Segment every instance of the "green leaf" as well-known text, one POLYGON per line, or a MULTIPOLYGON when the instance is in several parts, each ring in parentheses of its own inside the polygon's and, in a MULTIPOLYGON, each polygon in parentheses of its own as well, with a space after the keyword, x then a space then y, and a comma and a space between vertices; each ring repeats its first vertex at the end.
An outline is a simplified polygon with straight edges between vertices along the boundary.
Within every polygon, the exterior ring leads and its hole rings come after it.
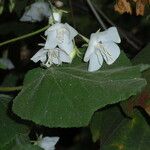
MULTIPOLYGON (((128 101, 124 103, 123 101, 122 106, 122 107, 124 111, 127 115, 132 114, 133 109, 135 106, 139 106, 142 107, 150 116, 150 69, 147 70, 142 73, 143 78, 145 78, 147 82, 147 84, 145 88, 142 92, 143 93, 141 93, 135 97, 132 98, 128 101)), ((150 44, 148 44, 145 48, 138 53, 136 57, 132 60, 132 63, 137 65, 138 64, 143 64, 141 63, 150 64, 150 58, 149 60, 150 52, 150 44)))
POLYGON ((101 149, 104 150, 149 150, 150 146, 150 127, 143 116, 142 115, 139 111, 135 111, 135 113, 133 119, 129 119, 125 118, 118 124, 113 132, 110 136, 111 139, 107 139, 109 142, 101 146, 101 149))
POLYGON ((14 140, 10 142, 12 143, 10 143, 3 148, 6 150, 11 150, 9 149, 14 150, 44 150, 38 146, 32 145, 28 137, 23 135, 18 135, 14 138, 14 140))
POLYGON ((140 91, 146 85, 146 81, 140 78, 141 75, 139 66, 131 67, 120 67, 112 69, 103 70, 92 73, 90 73, 76 66, 76 67, 67 66, 63 67, 52 67, 48 69, 37 68, 30 71, 26 76, 24 83, 23 89, 15 99, 13 106, 13 111, 19 116, 23 119, 30 120, 38 124, 43 125, 50 127, 76 127, 87 126, 93 114, 96 110, 105 106, 109 104, 113 104, 126 99, 140 91))
POLYGON ((9 97, 3 96, 1 96, 0 101, 0 149, 3 149, 4 146, 8 144, 18 135, 28 133, 27 127, 21 124, 14 121, 13 118, 13 117, 9 111, 8 112, 9 97))
POLYGON ((0 63, 0 69, 6 69, 6 66, 5 65, 0 63))
POLYGON ((13 73, 11 73, 7 75, 6 76, 3 81, 1 85, 2 86, 16 86, 17 82, 19 78, 19 76, 13 73))
POLYGON ((150 55, 150 42, 144 49, 140 51, 132 61, 133 64, 137 64, 141 63, 144 64, 150 64, 150 57, 149 59, 150 55))
POLYGON ((90 124, 91 134, 92 132, 92 138, 94 142, 99 141, 97 140, 101 139, 101 143, 105 143, 105 139, 106 141, 108 137, 109 138, 115 129, 117 125, 121 124, 120 123, 124 118, 124 117, 118 107, 114 106, 111 106, 113 107, 103 109, 96 112, 94 114, 92 117, 90 124))

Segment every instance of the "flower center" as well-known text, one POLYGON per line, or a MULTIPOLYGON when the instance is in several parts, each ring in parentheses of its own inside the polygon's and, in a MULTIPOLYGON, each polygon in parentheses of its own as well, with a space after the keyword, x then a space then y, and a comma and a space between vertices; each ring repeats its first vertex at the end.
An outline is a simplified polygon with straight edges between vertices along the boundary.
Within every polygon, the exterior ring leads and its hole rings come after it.
POLYGON ((99 51, 102 55, 104 57, 108 60, 110 59, 113 60, 113 59, 111 55, 103 45, 103 44, 100 40, 100 42, 96 44, 96 49, 99 50, 99 51))
POLYGON ((52 49, 50 49, 47 54, 48 59, 47 60, 45 64, 44 65, 48 67, 50 67, 53 63, 54 59, 59 59, 58 56, 58 52, 52 49))
POLYGON ((62 44, 64 41, 64 36, 67 30, 64 28, 60 28, 62 29, 57 30, 57 36, 56 37, 59 44, 62 44))

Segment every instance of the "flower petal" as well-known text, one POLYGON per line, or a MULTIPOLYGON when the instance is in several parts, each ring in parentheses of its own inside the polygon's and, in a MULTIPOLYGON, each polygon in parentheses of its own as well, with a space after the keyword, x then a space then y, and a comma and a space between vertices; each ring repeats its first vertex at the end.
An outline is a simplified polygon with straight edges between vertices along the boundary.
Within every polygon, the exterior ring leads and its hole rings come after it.
POLYGON ((47 35, 47 39, 45 45, 45 47, 43 48, 48 49, 54 49, 57 45, 57 41, 56 37, 57 35, 56 31, 51 31, 47 32, 46 30, 45 34, 47 35))
POLYGON ((72 51, 74 46, 73 47, 73 42, 71 41, 70 40, 67 34, 65 34, 64 37, 64 41, 62 43, 58 43, 59 48, 63 50, 69 55, 72 51))
POLYGON ((78 33, 74 28, 69 25, 70 24, 65 23, 66 28, 67 28, 70 33, 70 40, 72 40, 76 35, 77 37, 78 33))
POLYGON ((108 29, 108 31, 110 38, 111 39, 116 43, 120 43, 121 41, 118 31, 116 27, 112 27, 108 29))
POLYGON ((100 54, 93 53, 90 57, 89 65, 88 70, 89 71, 91 72, 96 71, 101 68, 101 67, 103 63, 103 59, 101 54, 99 53, 100 54))
POLYGON ((65 28, 64 24, 60 23, 55 23, 55 24, 51 26, 46 30, 45 35, 48 35, 49 32, 53 30, 55 30, 55 31, 62 28, 65 28))
POLYGON ((116 27, 112 27, 108 29, 105 31, 97 33, 99 34, 98 39, 99 43, 101 40, 102 44, 103 42, 107 42, 111 41, 109 42, 113 41, 117 43, 120 43, 121 41, 119 34, 116 27))
POLYGON ((63 62, 67 63, 71 63, 72 61, 71 57, 66 53, 64 51, 60 51, 60 60, 63 62))
POLYGON ((59 139, 59 137, 45 137, 40 141, 39 141, 38 145, 45 150, 54 150, 55 148, 55 146, 59 139))
POLYGON ((90 42, 89 40, 89 45, 85 54, 84 59, 85 62, 88 62, 91 54, 95 52, 95 47, 97 43, 97 37, 94 35, 96 35, 94 32, 92 35, 91 33, 90 42))
POLYGON ((103 50, 101 50, 101 52, 103 56, 103 57, 108 65, 113 64, 119 56, 120 54, 120 49, 118 45, 116 43, 112 42, 104 42, 103 44, 105 51, 103 50))
POLYGON ((47 52, 47 50, 46 50, 42 48, 43 49, 41 49, 30 59, 34 62, 37 63, 38 61, 45 62, 47 58, 46 56, 47 52))

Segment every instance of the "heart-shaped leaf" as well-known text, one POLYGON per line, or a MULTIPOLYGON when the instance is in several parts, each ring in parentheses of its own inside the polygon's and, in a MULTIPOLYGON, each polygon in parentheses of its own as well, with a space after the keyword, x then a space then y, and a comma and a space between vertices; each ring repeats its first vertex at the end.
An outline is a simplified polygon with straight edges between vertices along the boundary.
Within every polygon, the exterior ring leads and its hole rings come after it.
POLYGON ((99 71, 92 73, 86 71, 77 67, 64 67, 53 67, 46 69, 38 68, 30 71, 26 76, 24 83, 23 89, 15 99, 13 107, 13 111, 22 118, 25 119, 30 120, 38 124, 43 125, 50 127, 76 127, 87 126, 93 113, 98 109, 103 107, 109 104, 113 104, 126 99, 140 91, 142 87, 146 86, 146 81, 140 78, 140 66, 131 67, 123 67, 99 71))

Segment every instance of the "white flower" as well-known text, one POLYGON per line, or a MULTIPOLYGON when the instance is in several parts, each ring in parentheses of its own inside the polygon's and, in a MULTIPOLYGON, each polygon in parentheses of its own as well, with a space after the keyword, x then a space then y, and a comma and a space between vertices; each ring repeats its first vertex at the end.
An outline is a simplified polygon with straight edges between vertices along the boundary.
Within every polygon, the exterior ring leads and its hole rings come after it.
POLYGON ((16 68, 15 67, 11 61, 10 59, 6 58, 1 58, 0 61, 0 65, 1 63, 4 67, 5 68, 9 70, 16 68))
POLYGON ((37 141, 37 145, 44 149, 45 150, 55 150, 55 146, 59 139, 59 137, 43 137, 45 138, 40 138, 38 142, 37 141))
POLYGON ((57 23, 53 25, 46 30, 45 34, 47 37, 46 43, 45 45, 45 49, 53 49, 57 47, 57 46, 69 55, 74 51, 74 47, 73 40, 74 38, 78 33, 75 29, 68 24, 67 23, 63 24, 61 23, 57 23))
POLYGON ((107 64, 110 65, 115 62, 115 60, 119 57, 120 53, 120 49, 116 43, 120 43, 121 42, 120 37, 116 28, 117 27, 112 27, 108 29, 107 30, 102 32, 98 32, 91 34, 91 39, 90 37, 89 45, 84 57, 84 61, 87 62, 89 61, 89 66, 88 71, 95 71, 101 68, 101 67, 103 63, 103 58, 107 64))
POLYGON ((41 49, 30 59, 36 63, 39 61, 41 61, 43 66, 49 67, 53 64, 59 65, 63 63, 61 62, 70 63, 72 62, 72 57, 70 56, 62 50, 58 48, 50 49, 45 49, 43 48, 41 49))
POLYGON ((32 4, 31 3, 31 7, 30 5, 29 7, 25 12, 21 18, 20 21, 27 22, 25 21, 33 22, 37 22, 37 21, 39 22, 43 20, 45 18, 46 18, 50 17, 51 13, 49 5, 47 2, 36 2, 32 4))

